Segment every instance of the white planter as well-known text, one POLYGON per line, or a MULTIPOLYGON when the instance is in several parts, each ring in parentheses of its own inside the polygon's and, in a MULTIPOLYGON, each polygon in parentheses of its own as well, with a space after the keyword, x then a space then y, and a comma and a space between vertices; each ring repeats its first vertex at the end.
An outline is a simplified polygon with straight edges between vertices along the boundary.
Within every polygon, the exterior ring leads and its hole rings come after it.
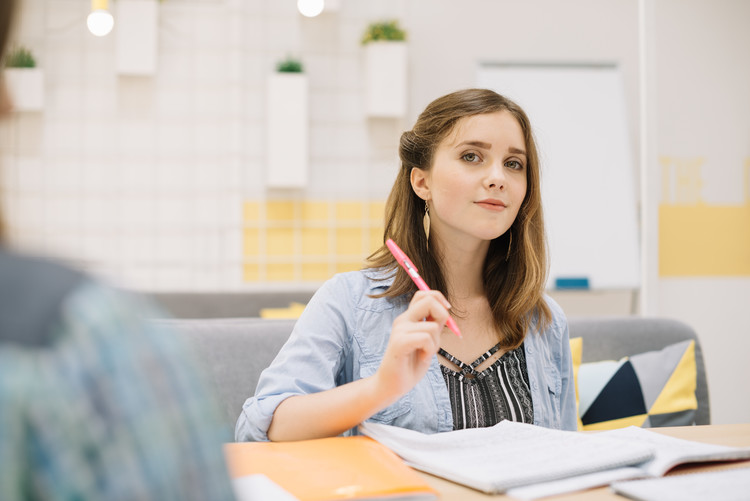
POLYGON ((5 68, 4 74, 9 93, 12 100, 14 111, 42 111, 44 107, 44 73, 42 69, 38 68, 5 68))
POLYGON ((374 117, 404 117, 406 112, 407 92, 407 43, 402 41, 376 41, 365 44, 365 108, 367 115, 374 117))
POLYGON ((158 23, 159 5, 158 0, 118 0, 115 4, 115 23, 114 30, 116 49, 116 73, 127 75, 155 75, 157 70, 158 40, 158 23))
POLYGON ((308 175, 308 148, 309 137, 308 84, 307 75, 300 73, 275 73, 269 76, 267 83, 267 171, 266 186, 272 188, 302 188, 307 185, 308 175))

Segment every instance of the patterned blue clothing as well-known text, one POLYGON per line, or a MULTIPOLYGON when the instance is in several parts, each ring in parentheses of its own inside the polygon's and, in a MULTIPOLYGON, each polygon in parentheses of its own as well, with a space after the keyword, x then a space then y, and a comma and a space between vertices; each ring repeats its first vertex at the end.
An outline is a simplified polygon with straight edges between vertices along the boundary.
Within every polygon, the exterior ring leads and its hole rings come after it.
MULTIPOLYGON (((0 332, 0 499, 4 501, 27 500, 225 500, 233 498, 221 448, 230 438, 192 353, 175 333, 165 331, 143 318, 154 313, 134 297, 84 278, 63 296, 54 314, 45 321, 45 334, 0 332), (37 342, 25 342, 21 336, 37 337, 37 342)), ((0 280, 0 302, 13 302, 13 291, 8 290, 7 281, 0 280)), ((0 261, 19 258, 0 253, 0 261)))

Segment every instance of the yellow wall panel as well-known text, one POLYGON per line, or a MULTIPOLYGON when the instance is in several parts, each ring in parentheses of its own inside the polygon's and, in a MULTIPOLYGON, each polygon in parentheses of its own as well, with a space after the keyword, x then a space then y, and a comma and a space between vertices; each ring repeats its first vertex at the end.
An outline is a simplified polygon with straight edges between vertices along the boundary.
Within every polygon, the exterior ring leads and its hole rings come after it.
POLYGON ((303 255, 308 256, 316 255, 317 256, 323 256, 329 254, 329 247, 328 228, 304 228, 301 230, 302 242, 302 249, 303 255))
POLYGON ((302 280, 311 281, 322 281, 330 278, 329 266, 325 263, 306 263, 302 265, 302 280))
POLYGON ((245 226, 243 233, 243 255, 246 261, 243 271, 243 279, 248 282, 299 281, 321 282, 331 277, 334 273, 362 269, 366 257, 382 245, 385 201, 355 200, 340 201, 291 198, 286 199, 262 200, 249 200, 243 203, 243 215, 245 226))
POLYGON ((281 222, 293 222, 295 214, 295 202, 287 200, 284 201, 270 201, 266 202, 266 217, 268 221, 281 222))
POLYGON ((362 240, 362 228, 336 228, 336 255, 342 255, 363 254, 364 250, 362 240))
POLYGON ((340 262, 336 263, 336 273, 340 273, 344 272, 355 271, 363 268, 363 262, 357 261, 359 262, 340 262))
POLYGON ((301 204, 301 217, 303 221, 308 222, 313 221, 320 222, 324 222, 328 221, 329 203, 327 202, 318 202, 306 201, 301 204))
POLYGON ((750 276, 750 203, 743 206, 712 206, 700 204, 686 206, 672 205, 662 205, 659 210, 659 276, 750 276))
POLYGON ((336 220, 340 222, 343 221, 361 221, 363 218, 363 212, 364 208, 362 202, 335 202, 335 212, 336 220))
POLYGON ((385 208, 385 202, 371 202, 369 205, 369 220, 375 221, 379 224, 382 224, 384 220, 385 208))
POLYGON ((384 229, 381 227, 376 227, 369 230, 369 245, 368 254, 372 253, 378 249, 384 244, 383 235, 384 229))
POLYGON ((260 204, 256 202, 245 202, 243 206, 243 217, 245 222, 257 222, 260 218, 260 204))
POLYGON ((266 268, 266 273, 268 281, 290 281, 295 280, 294 264, 290 262, 291 263, 269 263, 266 268))
POLYGON ((250 228, 244 230, 243 255, 247 257, 257 257, 260 253, 260 245, 259 230, 250 228))
POLYGON ((255 264, 245 264, 243 267, 243 277, 245 281, 260 281, 260 269, 259 265, 255 264))
POLYGON ((292 228, 270 228, 267 230, 266 243, 266 253, 270 256, 293 256, 295 248, 294 243, 294 233, 292 228))

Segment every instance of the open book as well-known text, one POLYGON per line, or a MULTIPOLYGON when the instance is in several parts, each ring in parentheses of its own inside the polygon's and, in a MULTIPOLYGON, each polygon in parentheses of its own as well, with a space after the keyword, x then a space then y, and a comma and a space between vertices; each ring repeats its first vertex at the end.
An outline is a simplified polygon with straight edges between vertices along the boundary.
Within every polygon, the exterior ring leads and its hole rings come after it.
POLYGON ((417 501, 437 499, 437 492, 416 472, 407 466, 399 457, 386 447, 369 438, 361 437, 337 437, 291 442, 254 442, 225 444, 224 451, 239 501, 263 499, 282 499, 275 495, 266 497, 252 495, 263 489, 273 488, 275 484, 300 501, 359 500, 417 501))
POLYGON ((594 434, 549 429, 522 423, 503 421, 492 427, 454 431, 430 435, 381 424, 365 423, 360 426, 362 432, 387 446, 415 468, 488 493, 507 493, 513 496, 529 499, 609 484, 621 479, 662 475, 672 467, 683 462, 725 460, 750 458, 750 448, 739 448, 711 445, 672 438, 645 429, 633 427, 594 434), (544 486, 543 492, 533 492, 544 486))
POLYGON ((590 488, 638 478, 656 478, 664 475, 675 466, 688 463, 737 460, 750 458, 750 448, 737 448, 698 442, 675 438, 642 428, 632 426, 625 428, 600 432, 594 435, 618 439, 626 443, 638 443, 650 446, 654 452, 654 456, 646 462, 632 466, 603 471, 597 474, 576 476, 559 481, 546 483, 510 490, 508 494, 523 499, 532 499, 590 488))

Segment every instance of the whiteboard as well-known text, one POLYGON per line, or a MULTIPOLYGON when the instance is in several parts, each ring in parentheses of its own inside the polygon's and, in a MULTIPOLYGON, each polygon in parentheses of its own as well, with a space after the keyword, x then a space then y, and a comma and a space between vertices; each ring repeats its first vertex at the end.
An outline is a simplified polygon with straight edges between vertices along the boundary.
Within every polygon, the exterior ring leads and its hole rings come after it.
POLYGON ((586 278, 591 289, 637 288, 639 284, 639 242, 632 144, 629 137, 623 81, 619 68, 613 65, 482 64, 478 72, 478 86, 494 90, 518 103, 529 116, 537 142, 542 170, 542 195, 550 252, 550 271, 548 287, 553 288, 558 278, 586 278))

